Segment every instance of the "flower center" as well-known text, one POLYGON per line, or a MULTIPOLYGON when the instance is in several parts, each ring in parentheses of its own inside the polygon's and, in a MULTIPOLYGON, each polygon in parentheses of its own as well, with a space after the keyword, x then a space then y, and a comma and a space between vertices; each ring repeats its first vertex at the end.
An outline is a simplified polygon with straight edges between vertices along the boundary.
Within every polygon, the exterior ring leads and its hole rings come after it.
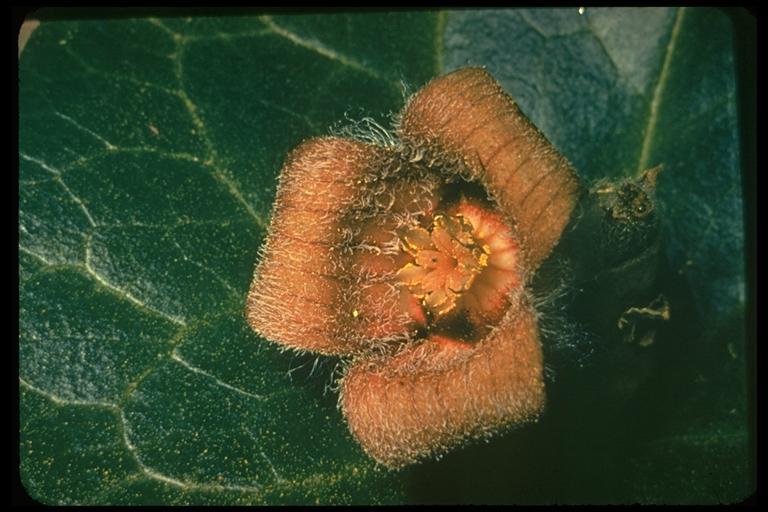
POLYGON ((489 245, 480 245, 474 237, 472 223, 461 214, 451 215, 440 214, 434 217, 432 224, 428 229, 418 227, 407 230, 400 237, 402 249, 413 257, 413 261, 406 264, 397 273, 398 278, 421 303, 426 310, 435 318, 441 317, 453 310, 461 296, 470 289, 477 276, 488 264, 490 249, 489 245))
POLYGON ((440 336, 468 343, 480 339, 501 320, 519 290, 523 290, 524 278, 519 263, 520 247, 511 228, 491 203, 462 195, 459 199, 446 202, 440 214, 425 214, 419 226, 404 228, 397 232, 400 251, 396 279, 401 291, 401 307, 420 328, 424 336, 440 336))

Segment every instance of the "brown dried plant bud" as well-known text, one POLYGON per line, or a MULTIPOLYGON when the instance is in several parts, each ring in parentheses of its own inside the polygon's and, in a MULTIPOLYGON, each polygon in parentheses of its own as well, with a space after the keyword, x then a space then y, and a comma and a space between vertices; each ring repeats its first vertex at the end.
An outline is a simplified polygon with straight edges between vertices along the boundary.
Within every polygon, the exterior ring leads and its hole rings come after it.
POLYGON ((398 143, 380 145, 338 138, 320 138, 304 142, 289 155, 282 170, 271 224, 249 294, 246 314, 249 324, 261 335, 288 348, 349 357, 341 385, 340 405, 351 431, 368 454, 385 466, 397 468, 446 451, 468 440, 537 419, 545 403, 543 364, 537 322, 526 288, 533 273, 558 242, 580 192, 580 184, 571 166, 527 119, 491 75, 481 68, 466 68, 433 80, 411 98, 399 118, 398 143))

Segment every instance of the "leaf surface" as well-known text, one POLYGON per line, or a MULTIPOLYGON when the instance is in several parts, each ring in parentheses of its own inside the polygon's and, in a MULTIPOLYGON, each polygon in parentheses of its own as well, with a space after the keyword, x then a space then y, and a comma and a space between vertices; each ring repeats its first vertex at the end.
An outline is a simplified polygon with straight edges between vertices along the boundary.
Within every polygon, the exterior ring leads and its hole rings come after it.
POLYGON ((196 504, 464 502, 729 502, 746 496, 751 488, 743 316, 745 295, 739 141, 732 23, 720 10, 664 9, 545 9, 211 17, 59 20, 45 18, 29 39, 20 60, 19 319, 21 477, 30 495, 46 504, 196 504), (671 276, 675 323, 652 365, 653 384, 641 386, 626 403, 564 426, 553 420, 404 472, 392 473, 377 469, 350 438, 331 392, 326 392, 336 361, 282 353, 258 337, 244 324, 244 301, 271 208, 278 171, 287 152, 307 137, 328 134, 329 127, 370 116, 382 124, 403 105, 403 83, 413 91, 432 77, 465 65, 485 65, 587 180, 635 176, 648 166, 665 165, 657 187, 664 231, 662 275, 671 276), (711 472, 690 472, 710 462, 711 472), (649 415, 640 422, 631 410, 649 415))

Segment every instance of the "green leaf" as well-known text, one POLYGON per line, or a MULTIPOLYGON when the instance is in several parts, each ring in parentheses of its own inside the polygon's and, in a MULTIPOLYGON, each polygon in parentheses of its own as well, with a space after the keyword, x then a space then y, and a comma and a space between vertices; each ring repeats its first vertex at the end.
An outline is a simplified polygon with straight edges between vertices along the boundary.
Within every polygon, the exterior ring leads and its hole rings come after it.
POLYGON ((738 120, 736 113, 733 26, 722 12, 709 9, 589 9, 581 16, 576 9, 547 9, 86 20, 44 19, 29 40, 20 59, 19 316, 21 478, 31 497, 48 504, 271 504, 441 502, 732 502, 752 492, 743 324, 744 280, 738 120), (579 394, 550 383, 550 409, 539 424, 396 474, 375 467, 348 434, 330 385, 336 361, 282 353, 253 333, 244 322, 244 301, 274 196, 276 177, 287 151, 307 137, 327 134, 330 126, 369 116, 383 122, 403 105, 403 83, 413 91, 433 76, 466 65, 485 65, 586 179, 633 176, 648 166, 665 165, 657 187, 664 230, 661 290, 670 296, 673 320, 651 351, 628 363, 647 373, 621 403, 608 402, 600 386, 579 394))
POLYGON ((470 64, 485 65, 520 104, 521 108, 587 180, 611 177, 637 176, 641 171, 660 164, 665 168, 659 178, 658 193, 665 223, 668 259, 675 271, 687 272, 701 320, 719 322, 744 302, 743 228, 733 35, 730 19, 722 12, 714 9, 628 9, 587 9, 581 17, 574 9, 543 9, 494 11, 464 11, 448 15, 445 35, 446 71, 470 64))
POLYGON ((316 375, 292 371, 313 360, 290 358, 254 335, 244 322, 244 301, 274 195, 276 175, 287 151, 308 136, 321 135, 346 115, 384 117, 402 105, 401 80, 419 85, 435 74, 435 14, 429 13, 359 15, 132 19, 67 21, 43 20, 24 50, 20 68, 20 294, 21 476, 30 495, 44 503, 384 503, 400 499, 402 486, 374 466, 352 440, 335 405, 335 394, 323 392, 332 368, 326 363, 316 375))
POLYGON ((526 503, 726 503, 743 500, 754 491, 754 465, 748 417, 753 406, 748 396, 744 323, 745 292, 744 239, 733 23, 724 12, 713 9, 587 9, 581 16, 575 8, 456 12, 447 14, 444 61, 447 71, 470 64, 485 65, 520 104, 522 110, 573 163, 584 179, 635 177, 645 169, 661 164, 665 167, 658 180, 657 196, 663 232, 663 252, 658 289, 670 299, 672 323, 662 328, 653 347, 624 359, 618 356, 584 370, 581 382, 555 378, 549 388, 549 411, 535 429, 518 432, 486 449, 469 450, 417 474, 416 497, 424 502, 526 503), (464 477, 467 467, 485 469, 464 477), (450 485, 434 485, 436 479, 450 485))

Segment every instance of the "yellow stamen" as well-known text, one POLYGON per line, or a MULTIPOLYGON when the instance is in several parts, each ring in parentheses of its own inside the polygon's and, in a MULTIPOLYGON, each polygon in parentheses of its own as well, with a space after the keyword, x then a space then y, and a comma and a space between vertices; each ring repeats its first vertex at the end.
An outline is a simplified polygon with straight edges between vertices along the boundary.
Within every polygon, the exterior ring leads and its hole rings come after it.
POLYGON ((401 234, 401 244, 403 251, 413 256, 414 262, 407 263, 398 272, 399 281, 435 316, 444 315, 453 310, 460 296, 471 287, 476 277, 488 264, 490 249, 488 245, 479 246, 475 239, 472 224, 461 215, 452 216, 441 214, 435 216, 429 230, 419 227, 413 228, 401 234))

